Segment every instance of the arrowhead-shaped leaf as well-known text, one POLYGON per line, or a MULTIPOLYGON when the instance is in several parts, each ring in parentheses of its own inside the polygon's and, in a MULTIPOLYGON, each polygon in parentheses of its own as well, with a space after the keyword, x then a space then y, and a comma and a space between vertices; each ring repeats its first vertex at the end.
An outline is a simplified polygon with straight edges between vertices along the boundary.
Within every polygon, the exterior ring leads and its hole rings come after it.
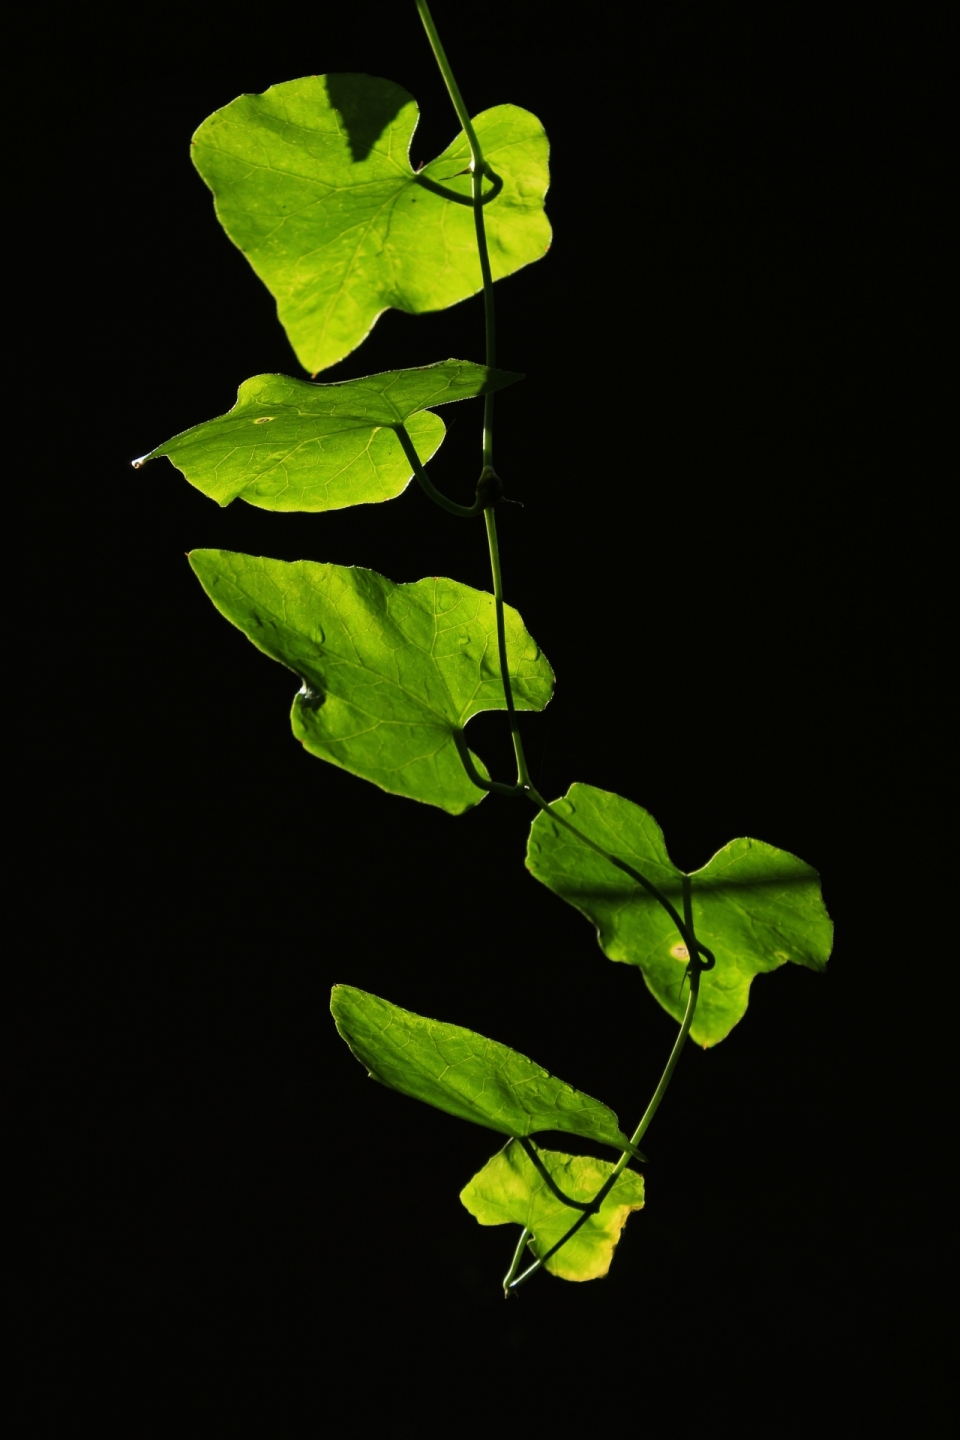
POLYGON ((166 455, 194 486, 223 506, 239 497, 260 508, 279 511, 322 511, 391 499, 402 492, 411 478, 410 465, 395 432, 404 423, 422 462, 429 460, 444 438, 444 422, 425 408, 497 391, 523 377, 463 361, 450 360, 418 369, 400 370, 331 385, 319 385, 274 374, 257 376, 241 384, 236 405, 227 414, 195 426, 154 449, 135 464, 166 455))
MULTIPOLYGON (((457 815, 480 801, 485 794, 469 780, 457 749, 467 720, 482 710, 506 708, 499 668, 493 596, 451 580, 434 578, 399 585, 370 570, 303 561, 291 563, 216 550, 197 550, 189 556, 194 570, 216 607, 263 652, 293 670, 304 683, 293 704, 292 728, 307 750, 394 793, 431 803, 457 815)), ((518 710, 543 709, 552 694, 553 672, 514 609, 504 608, 514 698, 518 710)))
MULTIPOLYGON (((430 181, 469 197, 469 149, 462 133, 440 157, 415 173, 407 157, 418 116, 417 103, 404 89, 388 81, 357 73, 304 78, 273 86, 262 95, 243 95, 208 118, 193 136, 193 160, 214 195, 217 214, 224 228, 277 300, 279 317, 302 364, 312 375, 336 363, 361 343, 379 315, 390 306, 415 314, 445 308, 482 289, 472 209, 426 188, 430 181)), ((503 104, 476 117, 473 123, 486 159, 503 182, 503 189, 483 207, 492 273, 496 281, 544 255, 552 234, 542 206, 548 183, 548 142, 538 119, 520 108, 503 104)))
MULTIPOLYGON (((705 1047, 721 1041, 746 1012, 752 978, 790 961, 821 971, 831 954, 833 927, 822 900, 817 872, 795 856, 757 840, 735 839, 690 877, 695 935, 716 954, 716 967, 702 974, 699 1001, 690 1034, 705 1047)), ((599 942, 609 958, 639 966, 650 991, 673 1017, 682 1019, 687 991, 681 993, 687 953, 673 920, 654 897, 543 812, 532 825, 526 863, 536 877, 589 918, 597 926, 599 942)), ((588 838, 637 870, 661 891, 682 915, 682 873, 669 859, 660 827, 646 811, 620 796, 577 783, 555 807, 588 838)))
MULTIPOLYGON (((481 1225, 498 1225, 512 1222, 528 1228, 534 1236, 530 1249, 538 1259, 566 1234, 581 1212, 563 1204, 548 1187, 518 1143, 513 1141, 495 1155, 461 1192, 461 1202, 481 1225)), ((552 1273, 567 1280, 583 1281, 601 1277, 608 1272, 618 1240, 629 1214, 644 1205, 644 1178, 627 1169, 618 1178, 597 1215, 591 1216, 573 1237, 543 1267, 552 1273)), ((613 1164, 591 1158, 540 1149, 538 1156, 559 1189, 571 1198, 585 1203, 594 1199, 613 1170, 613 1164)))
POLYGON ((577 1135, 623 1150, 629 1142, 619 1129, 616 1115, 606 1106, 565 1083, 519 1052, 470 1030, 416 1015, 370 993, 340 984, 332 990, 331 1009, 341 1036, 374 1078, 395 1089, 457 1117, 467 1119, 505 1135, 523 1138, 550 1129, 577 1135))

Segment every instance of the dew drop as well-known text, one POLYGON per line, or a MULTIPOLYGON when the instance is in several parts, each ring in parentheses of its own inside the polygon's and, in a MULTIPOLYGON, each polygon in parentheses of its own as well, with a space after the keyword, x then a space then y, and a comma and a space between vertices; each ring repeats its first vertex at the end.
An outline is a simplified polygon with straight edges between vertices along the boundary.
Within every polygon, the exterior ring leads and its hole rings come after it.
POLYGON ((319 709, 324 704, 325 698, 324 694, 312 686, 308 681, 304 679, 298 695, 302 707, 311 710, 319 709))

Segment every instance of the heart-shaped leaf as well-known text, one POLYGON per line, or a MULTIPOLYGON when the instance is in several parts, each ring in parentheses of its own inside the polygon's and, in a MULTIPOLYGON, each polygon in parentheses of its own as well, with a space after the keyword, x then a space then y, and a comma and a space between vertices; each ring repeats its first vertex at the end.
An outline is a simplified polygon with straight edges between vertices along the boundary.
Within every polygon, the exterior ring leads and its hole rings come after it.
MULTIPOLYGON (((532 1231, 531 1252, 539 1259, 566 1234, 581 1213, 558 1199, 515 1139, 489 1161, 461 1192, 460 1200, 481 1225, 519 1224, 532 1231)), ((604 1276, 609 1270, 614 1251, 629 1214, 644 1205, 644 1180, 629 1168, 621 1173, 597 1214, 590 1217, 575 1234, 543 1267, 566 1280, 584 1281, 604 1276)), ((538 1157, 561 1192, 573 1199, 588 1204, 597 1195, 614 1169, 613 1164, 587 1157, 540 1149, 538 1157)))
POLYGON ((257 376, 241 384, 236 405, 227 414, 192 427, 134 462, 135 466, 166 455, 190 482, 224 507, 238 497, 260 508, 278 511, 324 511, 387 500, 403 492, 411 477, 411 466, 396 435, 397 426, 404 425, 423 464, 435 453, 445 434, 443 422, 426 408, 497 391, 523 377, 464 361, 450 360, 421 368, 395 371, 331 385, 315 384, 275 374, 257 376))
MULTIPOLYGON (((435 192, 431 183, 470 197, 470 151, 464 134, 418 173, 410 167, 409 150, 419 111, 413 97, 394 83, 359 73, 308 77, 273 86, 261 95, 243 95, 209 117, 193 136, 193 159, 214 196, 217 214, 226 231, 277 300, 279 317, 302 365, 313 375, 336 363, 360 344, 380 314, 390 306, 413 314, 443 309, 479 291, 482 286, 472 208, 435 192)), ((472 120, 486 159, 504 185, 483 208, 492 275, 496 280, 543 256, 552 234, 542 206, 548 183, 548 142, 538 119, 520 108, 502 104, 472 120)))
POLYGON ((509 1136, 524 1138, 547 1129, 570 1133, 623 1150, 630 1143, 620 1130, 616 1115, 606 1106, 555 1077, 521 1053, 470 1030, 416 1015, 370 993, 340 984, 332 990, 331 1007, 340 1035, 374 1078, 403 1093, 449 1113, 509 1136))
MULTIPOLYGON (((216 550, 197 550, 189 557, 194 570, 216 607, 267 655, 291 668, 304 683, 293 704, 292 728, 307 750, 394 793, 430 803, 457 815, 480 801, 486 794, 469 780, 459 753, 465 723, 479 711, 506 708, 499 664, 493 596, 451 580, 435 578, 399 585, 370 570, 303 561, 293 563, 216 550)), ((504 606, 511 680, 517 709, 542 710, 552 695, 553 672, 515 610, 504 606)))
MULTIPOLYGON (((753 976, 777 969, 788 961, 822 971, 831 953, 833 927, 822 900, 818 872, 797 857, 757 840, 735 839, 723 848, 701 869, 689 875, 695 936, 716 954, 716 966, 702 975, 697 1009, 690 1033, 694 1040, 708 1047, 723 1039, 746 1012, 753 976)), ((639 966, 652 993, 670 1014, 681 1020, 685 1007, 684 982, 687 951, 675 922, 657 899, 547 814, 541 813, 532 825, 526 862, 533 875, 589 918, 597 927, 599 942, 609 958, 639 966)), ((554 807, 588 839, 633 867, 661 891, 681 915, 684 874, 669 859, 660 827, 645 810, 618 795, 576 783, 554 807)))

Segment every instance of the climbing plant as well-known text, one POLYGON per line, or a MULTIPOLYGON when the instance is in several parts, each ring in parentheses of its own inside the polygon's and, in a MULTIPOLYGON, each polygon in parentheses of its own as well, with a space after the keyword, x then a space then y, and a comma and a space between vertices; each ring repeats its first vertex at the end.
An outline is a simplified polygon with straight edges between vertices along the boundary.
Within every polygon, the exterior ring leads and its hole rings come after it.
POLYGON ((680 1026, 661 1078, 632 1135, 609 1108, 498 1041, 343 984, 334 987, 331 1008, 339 1033, 373 1077, 405 1094, 498 1133, 506 1142, 460 1194, 463 1204, 482 1225, 516 1224, 521 1230, 503 1285, 508 1296, 541 1268, 570 1280, 606 1274, 627 1216, 645 1203, 641 1145, 689 1036, 706 1048, 724 1040, 746 1013, 752 979, 789 962, 822 971, 833 937, 815 870, 792 855, 755 839, 734 839, 692 875, 672 864, 659 825, 638 803, 580 782, 552 802, 539 793, 528 770, 516 714, 545 708, 555 682, 549 662, 504 594, 495 520, 504 490, 493 463, 495 394, 524 377, 496 367, 495 283, 545 255, 552 234, 543 208, 548 184, 548 142, 538 118, 507 104, 470 117, 425 0, 414 1, 462 129, 442 154, 415 172, 408 160, 418 104, 399 84, 361 74, 314 75, 241 97, 206 119, 193 138, 193 157, 225 230, 275 297, 279 318, 310 381, 269 374, 244 381, 230 413, 196 425, 133 463, 167 456, 191 483, 222 506, 239 499, 266 510, 316 512, 389 501, 415 480, 451 516, 484 527, 493 593, 435 577, 404 585, 361 567, 273 560, 219 550, 194 551, 189 562, 212 603, 264 653, 292 670, 301 682, 292 709, 293 732, 310 753, 398 795, 460 815, 490 797, 526 800, 534 812, 526 857, 532 875, 594 924, 607 957, 638 967, 651 994, 680 1026), (390 306, 414 314, 446 308, 483 292, 485 361, 448 360, 331 385, 315 377, 356 349, 390 306), (482 462, 473 505, 460 505, 437 489, 426 468, 446 434, 440 408, 483 396, 482 462), (516 777, 495 779, 466 740, 472 715, 502 710, 513 741, 516 777), (547 1149, 535 1138, 552 1131, 610 1148, 611 1160, 547 1149))

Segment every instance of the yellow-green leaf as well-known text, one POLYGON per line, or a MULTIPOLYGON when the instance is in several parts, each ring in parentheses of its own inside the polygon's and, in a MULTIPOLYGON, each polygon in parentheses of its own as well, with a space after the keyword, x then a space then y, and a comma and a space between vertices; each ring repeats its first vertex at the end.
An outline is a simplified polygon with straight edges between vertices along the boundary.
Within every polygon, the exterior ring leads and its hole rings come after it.
MULTIPOLYGON (((479 802, 486 794, 469 779, 459 752, 469 717, 487 709, 506 709, 498 656, 494 597, 452 580, 434 577, 399 586, 372 570, 304 561, 288 562, 217 550, 197 550, 189 557, 195 573, 215 606, 263 652, 288 667, 304 682, 293 703, 293 731, 309 752, 397 794, 430 803, 457 815, 479 802)), ((513 696, 519 710, 539 710, 549 702, 554 673, 514 608, 504 607, 513 696)), ((232 694, 226 703, 231 714, 239 702, 232 694)), ((473 757, 478 770, 485 776, 483 763, 473 757)))
POLYGON ((315 384, 275 374, 258 375, 240 385, 236 405, 227 414, 199 424, 157 447, 134 465, 166 455, 194 486, 223 506, 238 498, 264 509, 276 511, 324 511, 390 499, 403 492, 412 475, 410 464, 396 432, 404 425, 422 464, 432 457, 444 437, 444 423, 427 408, 496 391, 523 377, 464 361, 450 360, 415 369, 394 371, 330 385, 315 384))
MULTIPOLYGON (((818 872, 797 857, 758 840, 742 838, 729 842, 703 868, 689 875, 695 935, 716 955, 716 966, 702 975, 697 1011, 690 1032, 694 1040, 708 1047, 723 1039, 746 1012, 752 978, 790 962, 822 971, 831 953, 833 927, 822 900, 818 872)), ((675 922, 656 898, 549 815, 541 812, 530 830, 527 866, 538 879, 588 917, 597 927, 599 942, 610 959, 639 966, 650 991, 670 1014, 680 1021, 686 1005, 685 973, 687 951, 675 922)), ((618 795, 576 783, 554 807, 587 838, 641 873, 682 913, 684 874, 670 860, 660 828, 648 811, 618 795)))
MULTIPOLYGON (((558 1200, 516 1140, 495 1155, 461 1192, 461 1202, 481 1225, 500 1225, 513 1222, 531 1230, 533 1238, 530 1248, 535 1258, 543 1257, 577 1220, 582 1212, 558 1200)), ((644 1205, 644 1180, 629 1168, 622 1172, 601 1207, 545 1265, 547 1270, 563 1279, 585 1281, 606 1275, 628 1215, 644 1205)), ((538 1148, 539 1158, 561 1192, 585 1204, 593 1200, 614 1170, 612 1163, 538 1148)))
MULTIPOLYGON (((472 208, 428 189, 430 181, 469 197, 469 148, 463 134, 418 173, 411 168, 409 150, 419 112, 413 97, 393 82, 362 74, 312 76, 276 85, 259 95, 242 95, 204 121, 193 138, 193 160, 213 194, 220 223, 277 300, 278 314, 301 364, 313 375, 336 363, 358 346, 382 312, 391 306, 412 314, 442 309, 477 293, 482 287, 472 208)), ((548 183, 548 141, 537 117, 512 105, 499 105, 472 120, 487 160, 504 184, 484 209, 492 275, 496 281, 544 255, 552 237, 543 206, 548 183)))

